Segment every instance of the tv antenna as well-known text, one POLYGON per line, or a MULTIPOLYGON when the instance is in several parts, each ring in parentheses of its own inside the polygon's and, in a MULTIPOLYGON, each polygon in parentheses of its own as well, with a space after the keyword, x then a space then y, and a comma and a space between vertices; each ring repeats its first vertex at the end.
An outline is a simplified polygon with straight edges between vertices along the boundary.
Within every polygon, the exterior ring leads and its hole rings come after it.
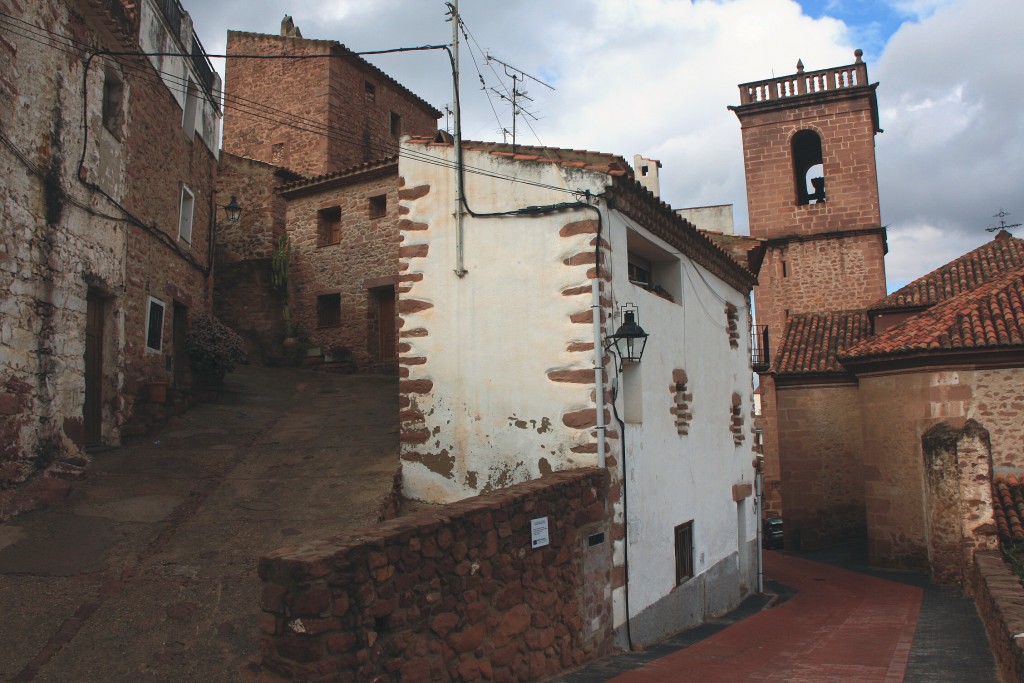
POLYGON ((512 80, 512 89, 504 88, 504 93, 494 88, 489 88, 497 96, 511 105, 513 117, 511 133, 503 128, 501 132, 507 137, 511 134, 513 152, 515 152, 517 141, 517 121, 520 116, 526 117, 528 126, 530 120, 538 120, 537 116, 526 107, 530 106, 522 102, 530 103, 534 101, 526 90, 520 86, 528 79, 553 91, 554 87, 522 70, 487 53, 484 58, 488 63, 493 62, 502 66, 506 77, 512 80))
POLYGON ((999 212, 992 217, 999 219, 999 225, 987 228, 986 229, 987 232, 994 232, 1022 226, 1022 223, 1011 224, 1007 224, 1005 220, 1011 214, 1005 211, 1001 208, 999 212))

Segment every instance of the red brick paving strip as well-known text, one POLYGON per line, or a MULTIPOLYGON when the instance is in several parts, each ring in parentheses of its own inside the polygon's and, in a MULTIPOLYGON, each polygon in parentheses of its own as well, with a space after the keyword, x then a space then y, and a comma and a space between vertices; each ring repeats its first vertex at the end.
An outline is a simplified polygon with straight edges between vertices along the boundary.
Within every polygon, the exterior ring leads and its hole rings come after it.
POLYGON ((797 590, 797 594, 781 606, 764 611, 694 645, 613 679, 614 683, 645 683, 691 681, 710 683, 721 681, 784 681, 792 683, 855 681, 896 683, 903 680, 924 592, 919 588, 847 571, 833 566, 769 552, 765 554, 765 572, 771 579, 797 590))

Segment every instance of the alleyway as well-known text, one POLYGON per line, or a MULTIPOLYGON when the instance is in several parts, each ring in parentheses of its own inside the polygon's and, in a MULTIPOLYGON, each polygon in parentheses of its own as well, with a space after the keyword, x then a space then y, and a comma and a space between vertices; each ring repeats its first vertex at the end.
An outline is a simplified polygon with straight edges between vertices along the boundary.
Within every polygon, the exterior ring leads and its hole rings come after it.
POLYGON ((272 549, 375 522, 380 500, 389 490, 398 459, 396 379, 376 376, 339 376, 302 370, 242 368, 229 377, 221 401, 195 409, 170 423, 160 434, 94 455, 90 477, 78 482, 67 500, 0 526, 0 681, 213 681, 256 680, 260 583, 255 573, 257 556, 272 549))
POLYGON ((680 635, 648 651, 614 656, 573 674, 555 680, 559 683, 647 683, 771 681, 782 683, 996 683, 995 664, 972 601, 963 597, 957 589, 931 586, 923 576, 866 572, 855 547, 844 547, 800 555, 765 552, 765 571, 783 603, 766 610, 756 598, 732 615, 680 635))
MULTIPOLYGON (((256 681, 260 581, 255 575, 256 560, 262 552, 373 523, 397 463, 396 387, 394 378, 332 375, 300 370, 243 368, 230 377, 221 400, 178 417, 158 435, 96 454, 90 477, 77 483, 68 500, 0 526, 0 681, 256 681)), ((784 602, 764 611, 762 597, 729 615, 641 653, 618 654, 557 680, 566 683, 698 681, 882 681, 994 683, 993 662, 972 603, 953 590, 930 587, 922 577, 867 573, 849 550, 840 549, 802 556, 766 552, 766 573, 784 602)))

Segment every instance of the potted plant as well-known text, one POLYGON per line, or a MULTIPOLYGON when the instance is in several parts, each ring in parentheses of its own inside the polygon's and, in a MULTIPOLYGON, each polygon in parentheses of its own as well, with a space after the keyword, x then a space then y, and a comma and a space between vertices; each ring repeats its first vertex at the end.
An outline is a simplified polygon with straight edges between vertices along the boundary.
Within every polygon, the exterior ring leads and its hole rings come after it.
POLYGON ((145 384, 145 398, 148 403, 159 404, 165 404, 167 397, 167 390, 169 382, 164 379, 149 380, 145 384))
POLYGON ((212 316, 200 315, 195 318, 186 335, 185 342, 185 349, 189 357, 191 369, 195 378, 208 386, 218 386, 223 383, 225 375, 233 370, 236 364, 245 360, 243 341, 239 335, 212 316))

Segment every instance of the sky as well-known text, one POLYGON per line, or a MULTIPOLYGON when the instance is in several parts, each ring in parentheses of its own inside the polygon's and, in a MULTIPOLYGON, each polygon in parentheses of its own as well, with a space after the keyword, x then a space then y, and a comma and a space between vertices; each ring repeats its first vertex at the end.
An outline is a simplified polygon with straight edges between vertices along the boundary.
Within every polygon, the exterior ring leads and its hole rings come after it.
MULTIPOLYGON (((521 85, 531 99, 527 108, 537 118, 519 117, 517 142, 616 153, 631 161, 635 153, 661 160, 661 196, 675 208, 733 203, 737 231, 747 233, 747 210, 739 122, 726 106, 739 104, 737 84, 794 73, 798 58, 808 71, 853 63, 853 49, 862 48, 871 81, 877 83, 882 133, 875 137, 882 220, 888 227, 887 280, 891 291, 993 238, 985 229, 999 224, 996 212, 1007 211, 1006 223, 1024 222, 1024 44, 1024 4, 1018 0, 518 0, 461 0, 459 9, 468 34, 459 47, 464 138, 501 141, 512 124, 510 105, 492 93, 512 87, 503 67, 483 59, 487 53, 553 87, 527 79, 521 85)), ((224 53, 227 29, 278 34, 283 14, 290 14, 305 38, 337 40, 356 52, 451 42, 451 29, 442 0, 219 0, 181 0, 209 54, 224 53)), ((442 51, 373 56, 372 62, 441 111, 452 102, 451 70, 442 51)), ((223 73, 223 59, 213 59, 214 66, 223 73)))

